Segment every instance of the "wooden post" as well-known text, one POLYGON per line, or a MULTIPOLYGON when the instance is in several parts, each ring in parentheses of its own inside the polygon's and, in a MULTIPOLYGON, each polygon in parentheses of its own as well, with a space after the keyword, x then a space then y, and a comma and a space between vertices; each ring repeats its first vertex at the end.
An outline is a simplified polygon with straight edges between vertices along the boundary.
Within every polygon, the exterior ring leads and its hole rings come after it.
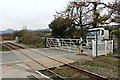
POLYGON ((108 52, 107 48, 108 44, 107 46, 107 41, 105 39, 105 54, 106 56, 108 52))
POLYGON ((82 43, 82 38, 80 38, 79 43, 79 48, 78 46, 79 50, 78 48, 78 54, 83 54, 82 43))
POLYGON ((96 49, 95 42, 96 41, 92 40, 92 56, 95 57, 96 55, 95 56, 96 53, 96 49))

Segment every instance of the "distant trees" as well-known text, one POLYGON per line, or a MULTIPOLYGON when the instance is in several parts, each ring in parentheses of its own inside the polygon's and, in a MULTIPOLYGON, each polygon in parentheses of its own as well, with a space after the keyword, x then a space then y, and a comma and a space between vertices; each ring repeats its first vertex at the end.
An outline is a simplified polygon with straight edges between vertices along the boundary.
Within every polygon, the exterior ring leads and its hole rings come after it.
POLYGON ((109 24, 109 22, 113 12, 111 9, 112 6, 110 6, 104 3, 98 2, 81 2, 77 0, 78 1, 75 1, 69 2, 65 10, 64 10, 60 12, 56 12, 55 19, 51 22, 49 26, 52 30, 52 33, 54 37, 58 37, 57 33, 58 34, 60 34, 60 37, 63 37, 63 35, 70 37, 72 37, 70 36, 71 34, 73 38, 74 37, 76 37, 74 36, 85 38, 86 34, 88 28, 93 27, 95 28, 105 24, 109 24), (68 33, 70 32, 70 34, 65 34, 65 32, 66 30, 71 28, 72 26, 72 34, 69 30, 68 33), (55 24, 54 28, 50 26, 54 23, 55 23, 55 24), (68 19, 71 21, 66 23, 66 19, 68 19), (102 12, 104 11, 105 9, 107 13, 102 12), (67 26, 67 28, 62 26, 62 25, 67 26), (59 19, 62 22, 60 23, 59 24, 59 19), (59 27, 57 26, 55 25, 59 25, 59 27), (58 33, 59 32, 61 33, 58 33))
POLYGON ((2 34, 0 37, 2 37, 2 40, 14 40, 16 38, 12 35, 14 34, 2 34))
POLYGON ((21 31, 16 31, 12 34, 14 34, 14 37, 19 37, 19 38, 23 36, 25 32, 24 30, 19 30, 21 31))

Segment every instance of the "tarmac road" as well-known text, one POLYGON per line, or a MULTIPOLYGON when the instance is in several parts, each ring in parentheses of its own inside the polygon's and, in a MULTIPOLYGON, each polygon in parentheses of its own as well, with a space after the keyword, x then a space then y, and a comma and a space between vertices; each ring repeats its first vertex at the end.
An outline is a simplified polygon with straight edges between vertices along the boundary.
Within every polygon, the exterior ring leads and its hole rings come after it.
POLYGON ((14 54, 16 53, 10 52, 0 52, 1 57, 2 59, 1 60, 3 61, 0 61, 0 64, 8 63, 17 62, 21 60, 17 57, 18 56, 14 54))

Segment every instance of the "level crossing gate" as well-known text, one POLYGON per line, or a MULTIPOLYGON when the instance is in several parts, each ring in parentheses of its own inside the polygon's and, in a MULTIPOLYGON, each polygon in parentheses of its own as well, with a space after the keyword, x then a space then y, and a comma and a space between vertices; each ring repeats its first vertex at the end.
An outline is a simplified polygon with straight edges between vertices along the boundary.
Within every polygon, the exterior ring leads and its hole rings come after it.
POLYGON ((46 38, 46 47, 50 48, 63 50, 73 52, 78 53, 80 48, 83 50, 83 55, 84 53, 90 55, 94 57, 102 55, 106 55, 110 53, 113 53, 113 40, 98 41, 97 46, 96 45, 96 41, 94 40, 91 41, 92 45, 89 45, 80 39, 73 39, 67 38, 69 39, 61 38, 46 38), (80 47, 80 44, 82 44, 82 47, 80 47))
POLYGON ((107 54, 112 54, 113 53, 113 40, 98 41, 97 46, 96 46, 96 41, 95 40, 92 40, 92 56, 108 55, 107 54), (96 48, 98 48, 96 49, 96 48), (96 51, 97 50, 97 51, 96 51))
POLYGON ((46 38, 46 47, 58 49, 64 50, 72 52, 76 52, 76 51, 78 48, 79 39, 65 39, 59 38, 61 39, 55 38, 46 38))

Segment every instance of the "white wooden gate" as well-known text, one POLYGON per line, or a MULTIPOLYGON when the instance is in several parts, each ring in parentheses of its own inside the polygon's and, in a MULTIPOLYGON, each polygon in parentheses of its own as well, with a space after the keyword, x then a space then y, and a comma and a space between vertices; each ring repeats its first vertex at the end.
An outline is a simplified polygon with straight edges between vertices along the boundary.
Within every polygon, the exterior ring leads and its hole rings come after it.
MULTIPOLYGON (((88 45, 88 44, 84 42, 83 44, 87 45, 82 47, 83 51, 83 55, 85 52, 85 54, 90 55, 94 57, 102 55, 106 55, 110 53, 113 53, 113 40, 98 41, 97 46, 97 51, 96 50, 96 41, 94 40, 92 40, 92 45, 88 45), (96 55, 96 51, 97 53, 96 55)), ((79 45, 81 41, 80 39, 71 39, 67 38, 69 39, 61 38, 57 39, 59 38, 46 38, 46 47, 57 49, 59 49, 67 51, 74 52, 78 53, 79 47, 79 45)))
POLYGON ((93 57, 102 55, 106 55, 112 53, 113 53, 113 40, 108 40, 102 41, 98 41, 97 46, 96 45, 96 41, 94 40, 92 40, 92 55, 93 57), (97 48, 97 55, 96 52, 96 46, 97 48))
POLYGON ((46 38, 46 47, 58 49, 69 51, 74 52, 78 51, 77 50, 77 44, 79 41, 79 39, 67 39, 63 38, 65 39, 61 38, 60 39, 56 38, 46 38))

